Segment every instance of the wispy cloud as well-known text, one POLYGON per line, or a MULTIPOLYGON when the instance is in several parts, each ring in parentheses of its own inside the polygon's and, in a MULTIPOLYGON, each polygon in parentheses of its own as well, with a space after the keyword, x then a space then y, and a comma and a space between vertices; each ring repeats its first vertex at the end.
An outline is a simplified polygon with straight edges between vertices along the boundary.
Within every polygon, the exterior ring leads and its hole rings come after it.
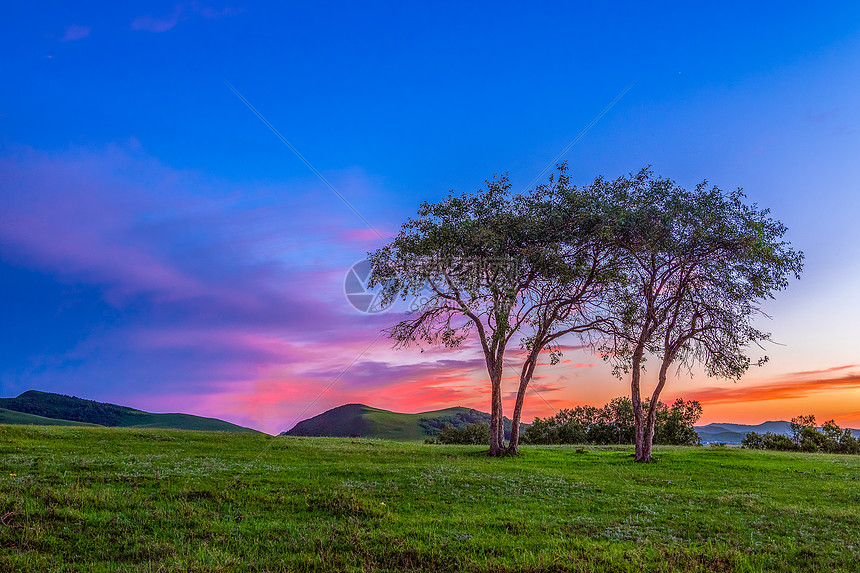
POLYGON ((75 24, 71 24, 66 30, 64 35, 61 39, 62 42, 74 41, 86 38, 90 35, 91 30, 91 26, 82 26, 75 24))
MULTIPOLYGON (((172 397, 181 399, 167 408, 211 415, 221 412, 199 410, 205 403, 216 404, 218 396, 240 397, 262 409, 266 402, 252 396, 262 384, 268 397, 280 396, 286 408, 300 408, 291 397, 317 392, 338 364, 347 364, 392 317, 357 314, 341 292, 345 271, 367 248, 365 240, 345 243, 339 231, 353 224, 349 214, 321 214, 315 206, 316 186, 278 184, 272 187, 235 186, 191 172, 172 169, 140 153, 114 148, 98 152, 80 150, 51 156, 26 149, 0 159, 0 176, 4 190, 0 197, 0 270, 7 266, 42 274, 61 285, 84 285, 103 299, 110 313, 104 324, 55 354, 39 353, 30 372, 16 372, 8 391, 35 387, 127 403, 144 386, 157 407, 172 397)), ((406 380, 406 371, 394 365, 389 370, 377 354, 357 366, 355 377, 345 381, 344 388, 374 387, 371 381, 406 380)), ((269 420, 280 407, 255 413, 255 420, 269 420)), ((389 346, 380 342, 378 350, 384 356, 389 346)))
POLYGON ((860 368, 860 365, 854 364, 838 366, 836 366, 824 369, 807 371, 803 371, 786 374, 783 378, 791 379, 799 377, 807 378, 810 377, 816 377, 836 372, 860 368))
POLYGON ((704 404, 720 404, 742 402, 750 402, 802 398, 825 392, 856 389, 860 389, 860 373, 851 371, 857 365, 846 365, 821 370, 801 372, 790 374, 768 383, 749 386, 738 383, 730 387, 711 387, 689 393, 690 398, 698 400, 704 404), (842 376, 834 377, 822 376, 834 372, 847 372, 842 376))
POLYGON ((196 17, 201 17, 207 19, 215 19, 238 14, 243 10, 239 8, 226 7, 219 9, 204 6, 197 2, 184 2, 176 5, 170 14, 158 16, 154 16, 149 14, 135 18, 131 25, 131 29, 160 33, 171 30, 180 22, 196 17))

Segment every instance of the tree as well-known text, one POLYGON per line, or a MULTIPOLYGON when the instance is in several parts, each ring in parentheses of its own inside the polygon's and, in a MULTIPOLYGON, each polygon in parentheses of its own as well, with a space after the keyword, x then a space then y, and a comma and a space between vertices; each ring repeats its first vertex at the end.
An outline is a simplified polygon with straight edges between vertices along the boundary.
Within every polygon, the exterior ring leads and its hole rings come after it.
MULTIPOLYGON (((533 444, 633 444, 635 432, 632 404, 630 397, 616 397, 601 408, 589 406, 578 406, 572 409, 563 409, 554 416, 542 419, 538 417, 526 430, 527 442, 533 444)), ((685 401, 679 398, 670 407, 663 403, 659 404, 655 436, 658 443, 679 445, 688 444, 698 444, 700 440, 693 426, 700 419, 702 412, 701 405, 696 401, 685 401)))
POLYGON ((633 406, 629 397, 615 397, 601 409, 599 420, 603 427, 598 426, 590 433, 600 435, 601 437, 594 436, 592 440, 596 443, 617 444, 627 444, 632 443, 635 429, 633 406))
POLYGON ((816 419, 815 415, 799 415, 791 419, 790 428, 793 442, 797 445, 799 445, 801 441, 804 428, 814 428, 816 419))
POLYGON ((522 301, 523 324, 529 328, 529 333, 522 337, 521 344, 526 353, 520 372, 520 380, 512 416, 513 424, 508 453, 517 454, 520 424, 526 392, 543 352, 548 352, 550 364, 557 364, 561 356, 558 340, 572 334, 581 336, 590 332, 605 321, 600 315, 604 308, 604 294, 608 285, 618 279, 617 263, 609 237, 611 232, 608 218, 603 213, 602 198, 588 186, 581 188, 571 185, 565 163, 560 163, 547 184, 539 186, 521 201, 521 211, 530 223, 529 228, 537 231, 528 246, 540 254, 532 259, 538 263, 536 277, 523 292, 522 301))
POLYGON ((487 182, 487 188, 473 194, 453 195, 435 204, 423 203, 416 219, 409 219, 390 244, 370 254, 372 285, 381 285, 383 302, 420 293, 425 287, 432 293, 417 313, 386 330, 398 347, 420 342, 458 347, 475 331, 485 357, 491 390, 490 455, 517 454, 524 398, 542 352, 548 351, 550 363, 557 363, 561 354, 557 342, 564 335, 587 332, 604 319, 597 316, 603 290, 617 276, 612 265, 612 249, 605 237, 606 230, 599 200, 586 189, 571 186, 563 163, 548 183, 523 196, 508 196, 510 185, 506 176, 487 182), (506 449, 502 425, 501 377, 508 345, 517 335, 526 354, 520 372, 520 381, 514 406, 510 445, 506 449))
POLYGON ((616 223, 613 242, 623 263, 624 275, 612 290, 609 326, 604 328, 606 337, 600 349, 619 377, 629 373, 636 430, 636 461, 650 462, 659 399, 672 364, 689 367, 701 362, 708 375, 738 380, 752 363, 747 354, 751 344, 760 347, 771 335, 754 327, 751 320, 762 314, 760 303, 786 287, 790 276, 800 277, 803 256, 782 239, 787 227, 768 216, 769 211, 745 204, 742 191, 726 193, 703 182, 691 192, 646 170, 614 181, 596 180, 613 212, 616 223), (641 376, 647 355, 655 356, 659 366, 657 383, 647 406, 642 403, 641 376))
POLYGON ((484 422, 469 424, 462 428, 458 428, 453 426, 447 426, 442 429, 437 438, 440 444, 469 445, 475 445, 485 443, 490 439, 490 429, 488 424, 484 422))
MULTIPOLYGON (((525 324, 531 307, 524 305, 524 294, 536 280, 546 264, 543 259, 547 251, 541 247, 539 226, 522 211, 519 201, 509 197, 510 184, 506 175, 487 182, 486 188, 472 194, 450 195, 438 203, 423 202, 416 217, 404 223, 399 234, 387 245, 370 254, 371 268, 370 285, 382 287, 382 299, 386 305, 398 297, 422 295, 427 288, 430 293, 424 305, 412 315, 386 330, 398 348, 423 343, 457 348, 475 331, 484 356, 491 387, 490 456, 505 454, 501 384, 505 353, 511 340, 525 324)), ((518 430, 518 419, 514 424, 514 431, 518 430)))
POLYGON ((825 421, 820 431, 815 428, 815 415, 801 415, 791 419, 792 438, 779 434, 774 434, 769 432, 762 436, 752 432, 748 433, 743 440, 743 446, 748 448, 790 451, 799 450, 805 452, 819 452, 850 454, 860 454, 860 440, 854 437, 850 429, 843 430, 832 420, 825 421))
POLYGON ((659 444, 676 445, 692 445, 700 443, 700 439, 694 427, 703 414, 703 409, 699 402, 694 400, 686 401, 679 398, 671 406, 662 408, 659 413, 655 428, 655 434, 654 441, 659 444))
POLYGON ((765 445, 764 440, 762 435, 755 432, 748 432, 742 440, 742 447, 749 449, 765 449, 765 445))

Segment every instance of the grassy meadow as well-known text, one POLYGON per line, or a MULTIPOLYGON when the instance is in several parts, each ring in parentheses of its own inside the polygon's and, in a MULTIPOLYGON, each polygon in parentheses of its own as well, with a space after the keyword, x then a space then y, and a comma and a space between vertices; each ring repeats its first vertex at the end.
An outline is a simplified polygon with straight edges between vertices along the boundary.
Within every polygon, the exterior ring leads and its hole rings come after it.
POLYGON ((634 464, 628 448, 525 447, 518 458, 489 459, 475 446, 442 446, 380 440, 278 437, 264 435, 119 428, 0 426, 0 571, 746 571, 860 571, 860 456, 794 454, 707 447, 657 447, 658 463, 634 464))

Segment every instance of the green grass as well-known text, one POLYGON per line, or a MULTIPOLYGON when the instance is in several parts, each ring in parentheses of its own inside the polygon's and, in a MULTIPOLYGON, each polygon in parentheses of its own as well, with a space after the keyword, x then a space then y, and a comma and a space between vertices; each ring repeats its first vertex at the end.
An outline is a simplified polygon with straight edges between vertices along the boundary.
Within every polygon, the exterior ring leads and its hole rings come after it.
POLYGON ((0 426, 0 571, 656 571, 857 571, 860 565, 860 456, 806 455, 719 448, 657 448, 658 463, 634 464, 626 448, 592 448, 584 454, 567 447, 524 447, 520 458, 488 459, 478 447, 439 446, 363 439, 297 438, 245 434, 69 427, 0 426))

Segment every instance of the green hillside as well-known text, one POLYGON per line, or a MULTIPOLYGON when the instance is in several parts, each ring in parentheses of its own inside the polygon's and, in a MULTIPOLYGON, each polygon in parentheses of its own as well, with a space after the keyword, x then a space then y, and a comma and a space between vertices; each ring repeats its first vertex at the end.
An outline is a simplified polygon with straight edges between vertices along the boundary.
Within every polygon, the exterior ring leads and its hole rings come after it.
MULTIPOLYGON (((439 430, 446 425, 462 427, 470 423, 489 421, 489 414, 463 407, 456 407, 412 414, 394 412, 359 404, 346 404, 332 409, 297 424, 282 435, 317 437, 355 437, 378 438, 405 441, 420 441, 438 434, 439 430)), ((511 420, 505 419, 506 434, 510 434, 511 420)))
POLYGON ((215 418, 204 417, 181 413, 151 413, 140 411, 136 411, 122 418, 118 427, 176 429, 206 431, 238 432, 243 433, 260 433, 255 430, 237 425, 215 418))
POLYGON ((255 432, 257 431, 217 419, 180 413, 151 413, 123 406, 52 393, 29 390, 14 398, 0 398, 0 423, 12 424, 63 425, 96 425, 112 427, 151 428, 233 432, 255 432))
POLYGON ((16 411, 3 408, 0 408, 0 424, 29 425, 58 426, 88 426, 95 427, 98 425, 75 421, 54 419, 36 415, 16 411))

